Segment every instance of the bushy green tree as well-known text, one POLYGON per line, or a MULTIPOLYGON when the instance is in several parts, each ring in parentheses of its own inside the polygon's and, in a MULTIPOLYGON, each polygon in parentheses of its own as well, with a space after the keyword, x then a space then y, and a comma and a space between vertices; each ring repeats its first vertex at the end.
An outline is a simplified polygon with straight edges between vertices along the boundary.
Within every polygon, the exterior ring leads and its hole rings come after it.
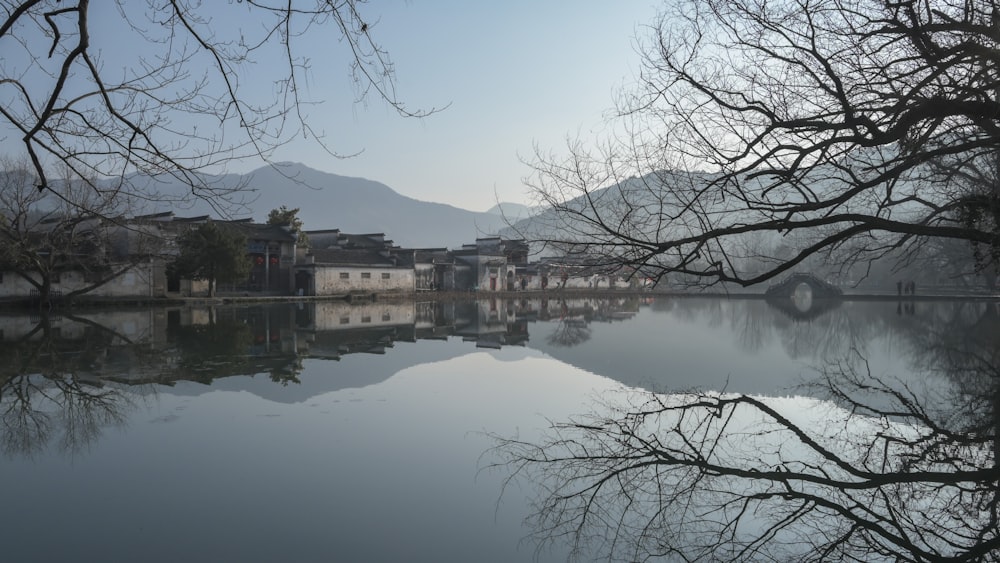
POLYGON ((247 241, 245 235, 231 227, 208 222, 190 230, 181 235, 177 240, 180 253, 172 265, 173 273, 182 277, 197 280, 207 280, 209 284, 209 296, 215 296, 217 282, 235 282, 247 278, 252 265, 247 255, 247 241))
POLYGON ((300 208, 289 209, 283 205, 280 208, 271 210, 268 215, 267 224, 271 225, 290 226, 297 234, 296 245, 303 247, 309 247, 309 242, 308 237, 303 228, 303 224, 298 215, 300 208))

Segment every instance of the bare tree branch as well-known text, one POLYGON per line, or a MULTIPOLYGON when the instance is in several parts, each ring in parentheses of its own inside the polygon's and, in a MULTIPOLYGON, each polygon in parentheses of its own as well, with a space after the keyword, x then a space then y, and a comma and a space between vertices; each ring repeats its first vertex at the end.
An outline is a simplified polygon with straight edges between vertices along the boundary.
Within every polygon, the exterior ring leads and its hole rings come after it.
POLYGON ((312 127, 305 108, 320 101, 309 95, 306 78, 313 69, 305 44, 308 38, 322 38, 331 52, 344 43, 360 101, 371 93, 404 117, 421 117, 438 110, 410 110, 396 95, 392 61, 372 36, 374 25, 363 12, 364 0, 251 0, 219 6, 186 0, 98 3, 82 0, 67 2, 6 0, 0 4, 0 47, 6 55, 0 63, 0 91, 5 94, 0 113, 7 129, 19 132, 24 153, 30 158, 40 189, 59 192, 60 186, 49 180, 54 168, 64 166, 92 188, 138 203, 167 197, 139 178, 166 174, 191 187, 186 197, 206 198, 223 216, 240 189, 211 184, 201 172, 215 172, 228 162, 245 158, 269 160, 274 150, 301 135, 311 138, 333 156, 340 157, 312 127), (210 17, 212 12, 234 17, 210 17))
POLYGON ((727 282, 751 286, 803 265, 844 264, 911 255, 931 242, 955 238, 981 250, 976 256, 982 272, 1000 256, 1000 201, 995 172, 1000 146, 999 32, 993 21, 997 3, 950 0, 887 2, 880 0, 708 0, 671 0, 643 46, 644 65, 635 90, 622 94, 615 137, 593 151, 571 142, 568 157, 536 153, 530 186, 547 211, 518 227, 524 236, 554 248, 599 256, 609 264, 630 265, 659 277, 670 273, 696 284, 727 282))

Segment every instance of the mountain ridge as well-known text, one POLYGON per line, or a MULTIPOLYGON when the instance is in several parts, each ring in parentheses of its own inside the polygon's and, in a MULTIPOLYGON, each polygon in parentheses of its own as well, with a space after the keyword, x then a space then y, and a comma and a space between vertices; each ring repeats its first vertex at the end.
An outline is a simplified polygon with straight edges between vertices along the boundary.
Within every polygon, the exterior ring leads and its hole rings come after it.
MULTIPOLYGON (((265 221, 269 210, 283 206, 300 209, 298 215, 306 230, 339 229, 344 232, 365 233, 381 232, 400 246, 419 248, 436 247, 459 247, 480 237, 494 235, 507 225, 504 218, 493 213, 471 211, 447 204, 420 200, 400 194, 384 183, 365 178, 345 176, 319 171, 302 164, 285 162, 262 167, 244 174, 205 175, 204 181, 223 190, 240 188, 226 210, 229 218, 265 221)), ((147 187, 154 186, 156 192, 174 201, 152 204, 149 212, 173 211, 186 214, 219 216, 219 209, 207 201, 189 197, 190 187, 170 177, 149 178, 147 187)))

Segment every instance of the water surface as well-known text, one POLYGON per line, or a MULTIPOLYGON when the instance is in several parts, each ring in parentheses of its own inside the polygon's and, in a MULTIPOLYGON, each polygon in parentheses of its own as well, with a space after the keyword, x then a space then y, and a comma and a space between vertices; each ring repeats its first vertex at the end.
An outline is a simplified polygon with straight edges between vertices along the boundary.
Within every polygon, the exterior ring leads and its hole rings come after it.
POLYGON ((0 316, 0 440, 5 487, 0 495, 4 561, 39 561, 562 561, 569 547, 554 541, 538 553, 523 522, 540 494, 527 482, 501 493, 505 472, 489 469, 495 435, 537 440, 549 424, 604 408, 603 400, 629 388, 668 393, 700 389, 809 400, 809 383, 821 367, 848 357, 863 357, 869 370, 923 385, 927 330, 955 324, 993 323, 992 303, 846 303, 806 320, 754 299, 483 300, 470 302, 338 303, 129 311, 90 311, 46 317, 0 316))

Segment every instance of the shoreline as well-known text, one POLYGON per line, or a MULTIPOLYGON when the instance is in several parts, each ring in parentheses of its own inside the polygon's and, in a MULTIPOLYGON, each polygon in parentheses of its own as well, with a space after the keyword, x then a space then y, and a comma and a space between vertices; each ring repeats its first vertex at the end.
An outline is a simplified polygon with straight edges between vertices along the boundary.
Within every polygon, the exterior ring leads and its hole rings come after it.
MULTIPOLYGON (((462 291, 374 292, 353 293, 321 296, 226 294, 209 297, 164 296, 160 297, 79 297, 68 304, 54 304, 49 310, 54 311, 101 308, 149 308, 281 303, 301 303, 335 301, 358 303, 385 301, 458 301, 496 298, 509 299, 615 298, 619 297, 674 298, 686 299, 695 298, 746 300, 767 300, 767 296, 760 292, 745 292, 705 291, 699 292, 677 291, 564 289, 482 292, 462 291)), ((936 301, 1000 301, 1000 293, 974 292, 966 293, 932 292, 921 294, 903 295, 870 292, 853 294, 849 293, 836 297, 815 297, 817 301, 927 302, 936 301)), ((37 302, 29 298, 0 300, 0 310, 38 310, 37 302)), ((788 297, 781 297, 773 300, 784 300, 788 297)))

